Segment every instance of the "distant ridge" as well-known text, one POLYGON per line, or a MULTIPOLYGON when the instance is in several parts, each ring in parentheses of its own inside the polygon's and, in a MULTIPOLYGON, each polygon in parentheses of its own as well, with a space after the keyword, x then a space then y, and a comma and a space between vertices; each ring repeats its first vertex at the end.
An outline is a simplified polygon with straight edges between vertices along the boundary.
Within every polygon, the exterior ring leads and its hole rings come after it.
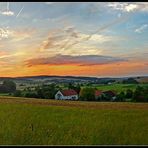
POLYGON ((74 79, 119 79, 134 78, 148 78, 148 76, 133 76, 119 77, 93 77, 89 76, 91 77, 87 76, 65 76, 51 75, 39 75, 35 76, 27 76, 13 77, 0 77, 0 79, 40 79, 44 78, 42 79, 47 78, 65 78, 63 79, 67 78, 71 79, 69 78, 74 79))
POLYGON ((15 78, 13 79, 18 78, 49 78, 50 76, 50 78, 54 77, 65 78, 80 78, 78 77, 85 78, 96 78, 98 77, 93 77, 89 76, 91 77, 85 76, 65 76, 51 75, 39 75, 35 76, 27 76, 13 77, 0 77, 1 78, 13 78, 11 79, 15 78))

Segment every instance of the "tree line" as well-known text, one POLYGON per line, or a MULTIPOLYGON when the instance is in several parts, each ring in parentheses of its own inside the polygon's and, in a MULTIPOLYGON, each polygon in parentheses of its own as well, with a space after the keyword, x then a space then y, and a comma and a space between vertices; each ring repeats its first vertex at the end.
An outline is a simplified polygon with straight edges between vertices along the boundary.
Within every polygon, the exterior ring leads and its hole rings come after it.
MULTIPOLYGON (((116 94, 116 99, 113 101, 120 102, 124 102, 128 101, 135 102, 148 102, 148 87, 145 87, 137 86, 135 90, 128 89, 124 91, 122 91, 116 94)), ((111 101, 111 96, 109 95, 102 95, 97 98, 95 96, 95 91, 98 89, 91 87, 84 87, 86 88, 82 88, 79 95, 79 100, 88 101, 111 101)))
MULTIPOLYGON (((55 95, 58 90, 63 90, 59 86, 55 84, 43 85, 34 87, 34 89, 32 89, 28 87, 23 90, 16 90, 16 85, 13 81, 9 80, 5 80, 0 86, 0 93, 7 93, 11 94, 16 97, 24 97, 33 98, 50 99, 54 99, 55 95)), ((137 86, 135 90, 127 89, 126 91, 122 91, 116 94, 116 99, 113 101, 119 102, 123 102, 129 100, 135 102, 148 102, 148 87, 145 87, 137 86)), ((100 97, 96 98, 95 95, 96 88, 88 86, 82 88, 80 84, 73 85, 75 84, 69 83, 67 87, 69 89, 73 89, 77 92, 79 96, 79 100, 84 101, 110 101, 110 98, 112 98, 108 95, 101 95, 100 97)))

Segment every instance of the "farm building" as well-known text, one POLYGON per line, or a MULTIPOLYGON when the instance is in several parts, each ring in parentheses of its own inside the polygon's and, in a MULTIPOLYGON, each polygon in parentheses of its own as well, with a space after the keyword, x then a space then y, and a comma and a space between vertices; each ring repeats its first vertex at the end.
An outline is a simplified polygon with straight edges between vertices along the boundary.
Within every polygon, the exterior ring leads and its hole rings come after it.
POLYGON ((103 100, 102 101, 107 99, 108 101, 112 101, 116 99, 116 93, 114 91, 108 90, 109 91, 96 90, 95 93, 95 99, 97 100, 101 100, 99 101, 103 100))
POLYGON ((96 101, 100 96, 101 98, 102 93, 104 93, 100 90, 96 90, 95 93, 95 97, 96 101))
POLYGON ((78 95, 76 91, 72 89, 68 89, 66 90, 61 90, 63 91, 59 90, 55 95, 55 99, 58 100, 78 100, 78 95))
POLYGON ((104 95, 107 99, 108 97, 110 101, 111 99, 112 101, 116 99, 116 93, 114 91, 108 90, 109 91, 104 91, 103 93, 103 97, 104 95))

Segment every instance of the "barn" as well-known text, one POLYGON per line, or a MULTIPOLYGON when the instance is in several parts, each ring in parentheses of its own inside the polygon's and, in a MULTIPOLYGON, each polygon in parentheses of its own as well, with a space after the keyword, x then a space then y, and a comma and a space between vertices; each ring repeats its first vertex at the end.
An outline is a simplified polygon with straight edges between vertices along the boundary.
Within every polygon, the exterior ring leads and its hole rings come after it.
POLYGON ((64 90, 59 90, 55 95, 55 99, 58 100, 78 100, 78 95, 76 91, 72 89, 66 89, 64 90))

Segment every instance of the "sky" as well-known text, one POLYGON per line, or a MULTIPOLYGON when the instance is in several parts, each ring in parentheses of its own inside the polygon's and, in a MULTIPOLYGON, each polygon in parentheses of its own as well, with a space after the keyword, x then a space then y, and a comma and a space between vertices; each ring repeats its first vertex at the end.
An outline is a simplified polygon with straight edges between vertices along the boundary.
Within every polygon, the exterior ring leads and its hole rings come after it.
POLYGON ((148 76, 148 6, 148 2, 68 2, 0 2, 0 77, 15 77, 24 76, 47 75, 74 76, 85 76, 108 77, 141 76, 148 76))

